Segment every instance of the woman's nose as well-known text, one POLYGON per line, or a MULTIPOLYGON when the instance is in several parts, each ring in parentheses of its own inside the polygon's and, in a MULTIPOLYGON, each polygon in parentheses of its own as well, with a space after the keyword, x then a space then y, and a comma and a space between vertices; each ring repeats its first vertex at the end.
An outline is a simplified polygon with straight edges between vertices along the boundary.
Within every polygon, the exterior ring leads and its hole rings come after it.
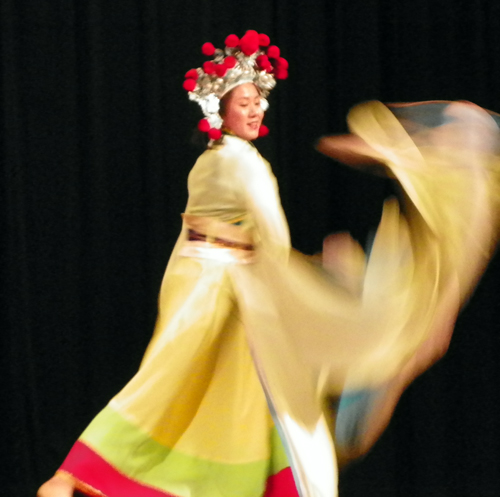
POLYGON ((250 110, 252 116, 258 115, 261 110, 260 104, 252 104, 250 110))

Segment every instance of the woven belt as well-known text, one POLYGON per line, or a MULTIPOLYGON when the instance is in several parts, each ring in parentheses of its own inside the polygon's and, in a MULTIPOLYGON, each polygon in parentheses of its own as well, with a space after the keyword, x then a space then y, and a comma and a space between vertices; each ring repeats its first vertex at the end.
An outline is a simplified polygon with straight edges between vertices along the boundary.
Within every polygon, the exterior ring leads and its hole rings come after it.
POLYGON ((200 241, 207 242, 225 247, 251 251, 254 250, 254 246, 251 244, 247 244, 239 242, 231 241, 226 239, 215 237, 210 237, 206 235, 191 229, 188 230, 188 241, 200 241))

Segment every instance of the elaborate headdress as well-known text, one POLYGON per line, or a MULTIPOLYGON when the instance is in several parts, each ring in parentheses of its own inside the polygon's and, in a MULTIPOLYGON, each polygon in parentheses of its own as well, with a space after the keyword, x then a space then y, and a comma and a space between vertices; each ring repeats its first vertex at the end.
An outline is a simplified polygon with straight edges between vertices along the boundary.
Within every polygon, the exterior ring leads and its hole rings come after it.
MULTIPOLYGON (((270 44, 270 40, 268 36, 249 29, 241 39, 232 33, 226 38, 224 50, 215 48, 212 43, 205 43, 202 47, 202 53, 207 56, 213 56, 213 60, 208 60, 199 68, 190 70, 186 73, 183 88, 188 91, 189 98, 199 104, 205 117, 199 122, 198 127, 202 132, 207 132, 210 139, 216 140, 221 137, 222 118, 219 113, 220 99, 227 93, 237 86, 249 82, 253 83, 259 88, 261 95, 261 106, 267 111, 268 103, 266 98, 276 83, 276 79, 286 79, 288 75, 288 62, 280 56, 280 51, 278 47, 270 44)), ((266 126, 261 126, 260 137, 267 133, 266 126)))

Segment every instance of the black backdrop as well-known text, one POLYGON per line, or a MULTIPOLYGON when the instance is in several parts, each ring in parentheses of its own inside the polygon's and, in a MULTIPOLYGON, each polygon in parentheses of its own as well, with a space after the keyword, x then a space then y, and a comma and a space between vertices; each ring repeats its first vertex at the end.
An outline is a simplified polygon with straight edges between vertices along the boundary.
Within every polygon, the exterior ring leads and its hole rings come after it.
MULTIPOLYGON (((273 92, 266 122, 272 133, 257 145, 274 166, 295 247, 309 253, 320 250, 322 237, 329 232, 349 229, 361 242, 378 222, 382 200, 392 191, 387 181, 353 172, 317 154, 312 145, 321 134, 345 131, 345 114, 355 102, 375 98, 385 101, 410 101, 432 99, 466 99, 500 111, 500 3, 495 0, 259 0, 239 2, 174 0, 0 0, 1 142, 0 218, 2 222, 1 346, 2 420, 0 467, 2 496, 33 497, 37 486, 53 473, 85 425, 135 372, 154 325, 157 293, 168 257, 178 232, 186 197, 185 178, 198 153, 189 140, 200 113, 181 88, 184 72, 201 64, 200 44, 209 40, 220 46, 227 34, 253 29, 269 34, 290 63, 290 77, 273 92)), ((462 314, 448 355, 407 390, 385 435, 366 458, 341 473, 341 496, 487 497, 500 495, 500 454, 498 305, 500 262, 494 259, 470 304, 462 314)))

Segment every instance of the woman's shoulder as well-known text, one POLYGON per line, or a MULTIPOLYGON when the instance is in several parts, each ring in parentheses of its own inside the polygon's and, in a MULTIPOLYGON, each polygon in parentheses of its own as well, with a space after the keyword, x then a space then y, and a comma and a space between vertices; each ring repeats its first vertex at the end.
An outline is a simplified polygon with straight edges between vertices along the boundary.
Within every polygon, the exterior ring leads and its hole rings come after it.
POLYGON ((256 161, 261 161, 263 160, 255 147, 249 142, 240 138, 230 135, 225 135, 221 143, 216 144, 209 148, 199 157, 198 162, 209 163, 221 162, 229 164, 249 164, 256 161))
POLYGON ((241 155, 246 156, 246 155, 251 156, 256 154, 256 150, 254 146, 248 141, 233 135, 224 135, 221 144, 217 145, 214 150, 225 156, 232 156, 236 155, 241 156, 241 155))

